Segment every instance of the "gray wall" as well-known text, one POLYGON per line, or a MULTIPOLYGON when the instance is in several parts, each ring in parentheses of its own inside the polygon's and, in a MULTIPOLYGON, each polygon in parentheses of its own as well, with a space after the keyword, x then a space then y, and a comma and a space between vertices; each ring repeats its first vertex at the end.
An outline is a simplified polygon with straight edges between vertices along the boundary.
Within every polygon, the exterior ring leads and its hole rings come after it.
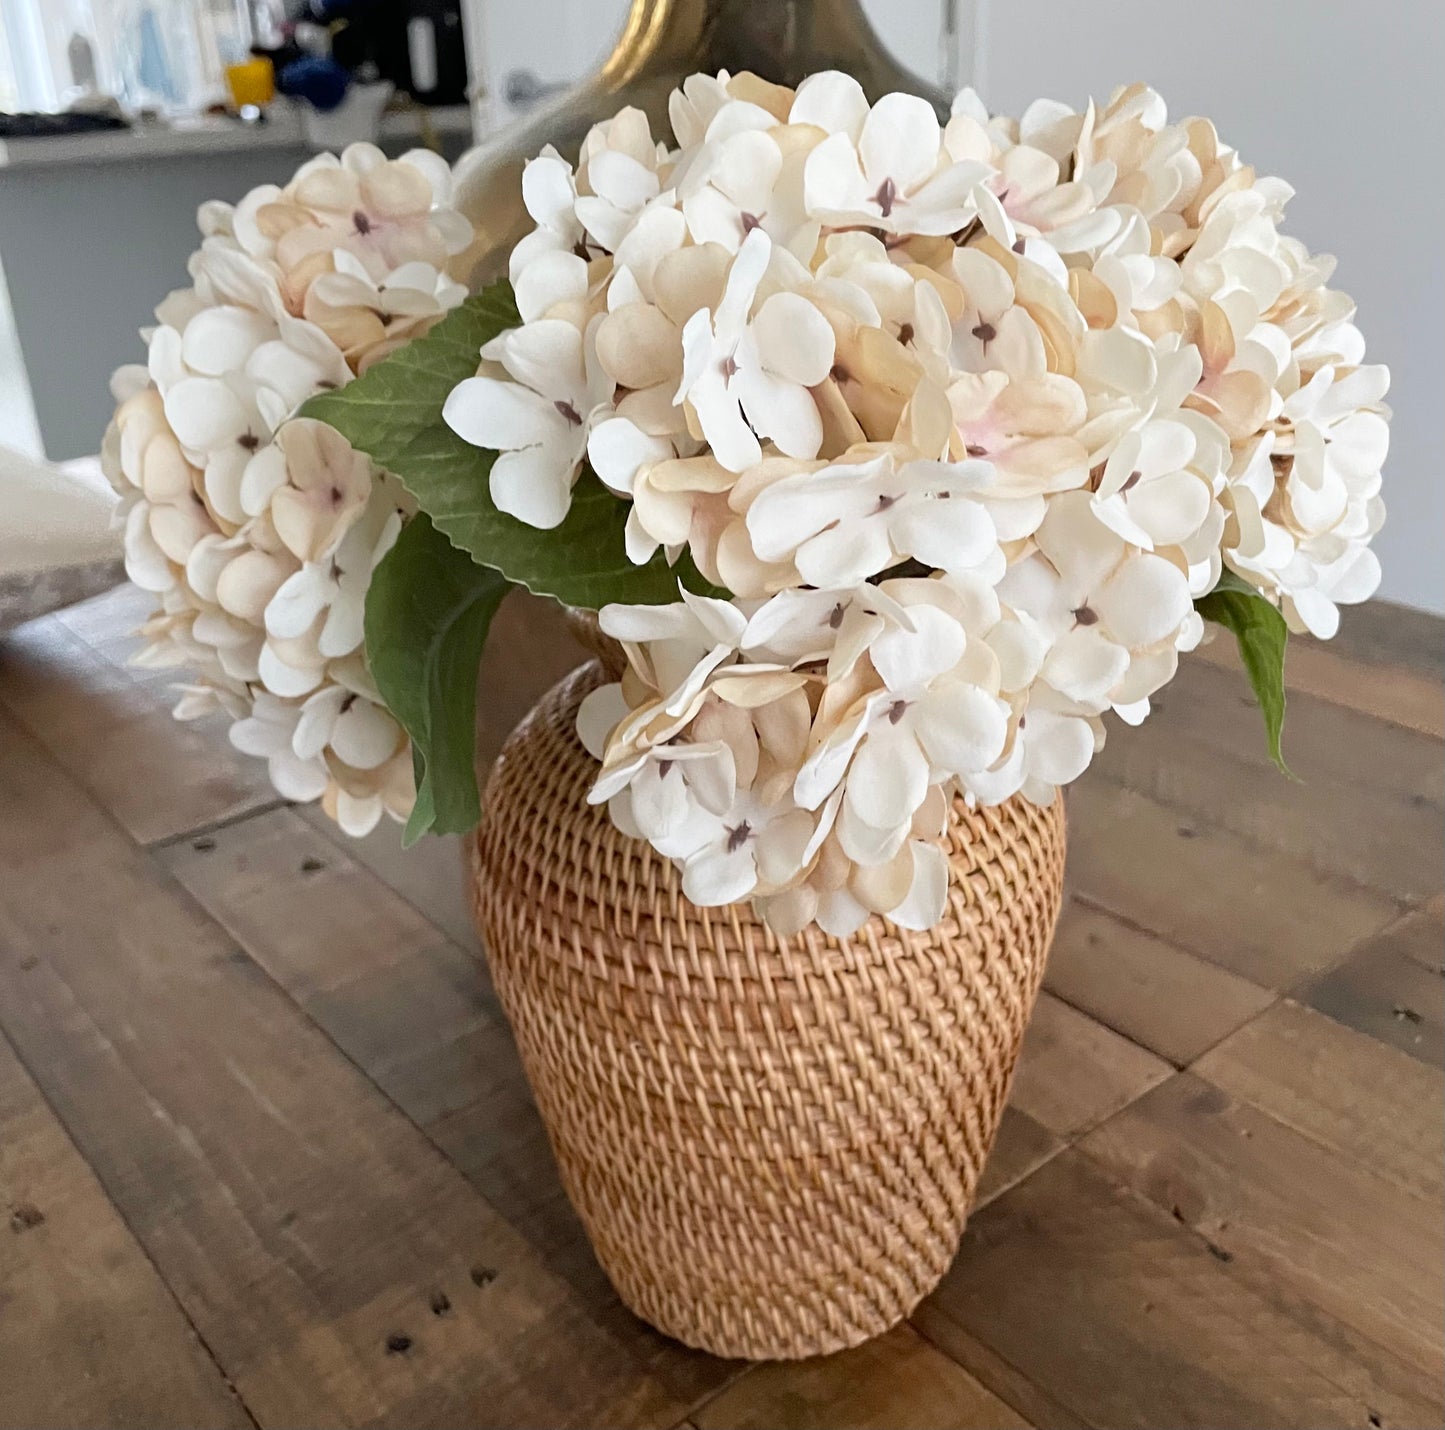
POLYGON ((46 455, 60 461, 97 452, 113 405, 108 392, 109 374, 122 363, 145 360, 137 329, 153 322, 153 308, 170 290, 187 284, 186 261, 199 242, 194 213, 204 199, 238 199, 253 186, 283 178, 307 158, 307 150, 269 149, 255 154, 237 153, 96 164, 74 163, 0 169, 0 244, 15 322, 46 455))
POLYGON ((976 81, 990 107, 1015 113, 1040 94, 1075 103, 1141 78, 1163 93, 1173 115, 1207 114, 1250 164, 1288 180, 1298 191, 1288 210, 1288 229, 1312 247, 1339 257, 1334 284, 1355 296, 1370 358, 1392 368, 1392 452, 1385 470, 1386 525, 1375 542, 1384 570, 1382 596, 1444 613, 1445 472, 1442 468, 1442 393, 1445 389, 1445 278, 1441 144, 1445 131, 1445 6, 1431 0, 1028 0, 980 0, 977 13, 976 81))

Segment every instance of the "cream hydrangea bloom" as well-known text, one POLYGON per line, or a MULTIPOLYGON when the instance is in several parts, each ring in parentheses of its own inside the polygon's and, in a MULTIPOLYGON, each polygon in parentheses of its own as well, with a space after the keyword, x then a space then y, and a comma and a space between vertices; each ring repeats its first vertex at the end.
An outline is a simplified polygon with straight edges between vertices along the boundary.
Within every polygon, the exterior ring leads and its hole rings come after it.
POLYGON ((422 332, 466 295, 446 269, 470 240, 470 227, 449 207, 450 170, 425 150, 390 161, 369 144, 309 161, 286 187, 263 186, 235 205, 207 204, 198 217, 204 241, 191 261, 192 287, 172 294, 158 308, 145 371, 122 370, 114 384, 119 405, 102 453, 107 473, 122 494, 127 572, 162 605, 145 627, 141 664, 191 672, 175 711, 179 719, 224 713, 236 748, 266 760, 273 784, 289 800, 318 800, 349 833, 364 834, 385 814, 404 819, 414 798, 409 746, 366 671, 362 623, 366 586, 410 508, 402 489, 330 428, 292 415, 311 394, 341 386, 397 346, 422 332))
MULTIPOLYGON (((1288 186, 1256 175, 1203 119, 1171 120, 1160 96, 1139 84, 1079 112, 1042 100, 1017 120, 989 115, 967 90, 944 122, 913 96, 869 100, 847 75, 816 74, 793 91, 727 73, 689 77, 668 105, 677 147, 662 145, 637 111, 625 111, 588 136, 575 172, 552 150, 529 166, 523 195, 538 226, 511 257, 523 326, 482 352, 480 374, 454 393, 454 427, 529 473, 506 507, 543 526, 562 519, 575 482, 599 479, 630 506, 626 551, 634 562, 691 560, 732 598, 604 614, 630 656, 627 677, 588 700, 582 730, 604 766, 594 794, 619 824, 679 862, 688 896, 705 903, 752 897, 780 932, 814 921, 841 935, 879 911, 910 927, 938 918, 948 875, 938 843, 950 798, 1052 800, 1102 745, 1109 712, 1136 723, 1204 629, 1193 605, 1230 569, 1279 605, 1291 627, 1332 634, 1340 602, 1365 599, 1379 579, 1368 543, 1383 519, 1378 480, 1388 440, 1385 369, 1367 365, 1349 299, 1327 287, 1332 266, 1280 232, 1288 186)), ((183 513, 165 539, 186 540, 183 513)))

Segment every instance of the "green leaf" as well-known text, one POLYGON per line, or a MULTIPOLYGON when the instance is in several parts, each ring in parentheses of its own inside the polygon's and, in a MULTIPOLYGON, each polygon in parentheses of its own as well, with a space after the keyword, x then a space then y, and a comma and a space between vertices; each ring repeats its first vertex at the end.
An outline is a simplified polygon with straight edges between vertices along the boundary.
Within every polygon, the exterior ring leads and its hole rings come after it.
POLYGON ((463 442, 442 420, 442 407, 453 386, 476 373, 481 345, 520 322, 510 285, 501 282, 468 299, 424 336, 397 350, 346 387, 311 398, 300 414, 327 423, 401 480, 439 531, 482 564, 496 568, 510 580, 574 606, 593 609, 612 601, 653 605, 677 600, 679 578, 693 591, 713 591, 686 557, 670 568, 661 553, 645 566, 632 565, 625 554, 624 533, 629 507, 585 468, 577 484, 568 516, 555 530, 538 530, 498 511, 489 494, 489 476, 496 454, 463 442))
POLYGON ((475 716, 477 669, 492 617, 511 584, 496 571, 476 564, 467 553, 458 550, 420 513, 408 523, 374 573, 366 600, 365 641, 372 672, 384 701, 412 738, 418 797, 403 839, 408 846, 427 831, 463 833, 478 823, 480 808, 475 769, 475 716))
POLYGON ((1284 760, 1281 741, 1286 705, 1284 666, 1288 630, 1282 614, 1258 590, 1226 568, 1213 591, 1195 601, 1196 608, 1205 619, 1229 629, 1236 637, 1241 659, 1265 721, 1270 756, 1280 772, 1294 779, 1284 760))

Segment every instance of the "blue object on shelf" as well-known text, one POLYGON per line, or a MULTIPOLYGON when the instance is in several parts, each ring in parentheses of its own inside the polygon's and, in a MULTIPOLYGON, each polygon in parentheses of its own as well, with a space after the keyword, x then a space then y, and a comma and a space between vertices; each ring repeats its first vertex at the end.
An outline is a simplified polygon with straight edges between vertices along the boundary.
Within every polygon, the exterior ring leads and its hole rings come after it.
POLYGON ((278 76, 278 87, 282 93, 295 98, 304 99, 320 112, 329 112, 337 108, 344 100, 352 81, 350 73, 333 59, 314 56, 306 56, 285 66, 278 76))

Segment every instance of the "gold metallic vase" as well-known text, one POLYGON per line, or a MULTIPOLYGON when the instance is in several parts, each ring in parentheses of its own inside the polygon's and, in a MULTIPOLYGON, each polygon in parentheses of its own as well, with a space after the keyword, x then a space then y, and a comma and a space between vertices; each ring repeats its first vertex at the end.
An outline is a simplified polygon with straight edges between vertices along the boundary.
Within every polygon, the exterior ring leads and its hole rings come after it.
POLYGON ((530 226, 521 198, 520 177, 524 163, 549 143, 573 161, 589 127, 631 104, 648 114, 655 135, 668 137, 667 98, 689 74, 750 71, 769 81, 794 87, 810 73, 833 68, 855 76, 870 99, 898 90, 924 95, 943 108, 947 103, 937 89, 902 67, 887 53, 856 0, 634 0, 622 34, 600 69, 566 94, 472 150, 459 161, 455 202, 477 231, 470 282, 475 289, 505 272, 505 255, 530 226))

